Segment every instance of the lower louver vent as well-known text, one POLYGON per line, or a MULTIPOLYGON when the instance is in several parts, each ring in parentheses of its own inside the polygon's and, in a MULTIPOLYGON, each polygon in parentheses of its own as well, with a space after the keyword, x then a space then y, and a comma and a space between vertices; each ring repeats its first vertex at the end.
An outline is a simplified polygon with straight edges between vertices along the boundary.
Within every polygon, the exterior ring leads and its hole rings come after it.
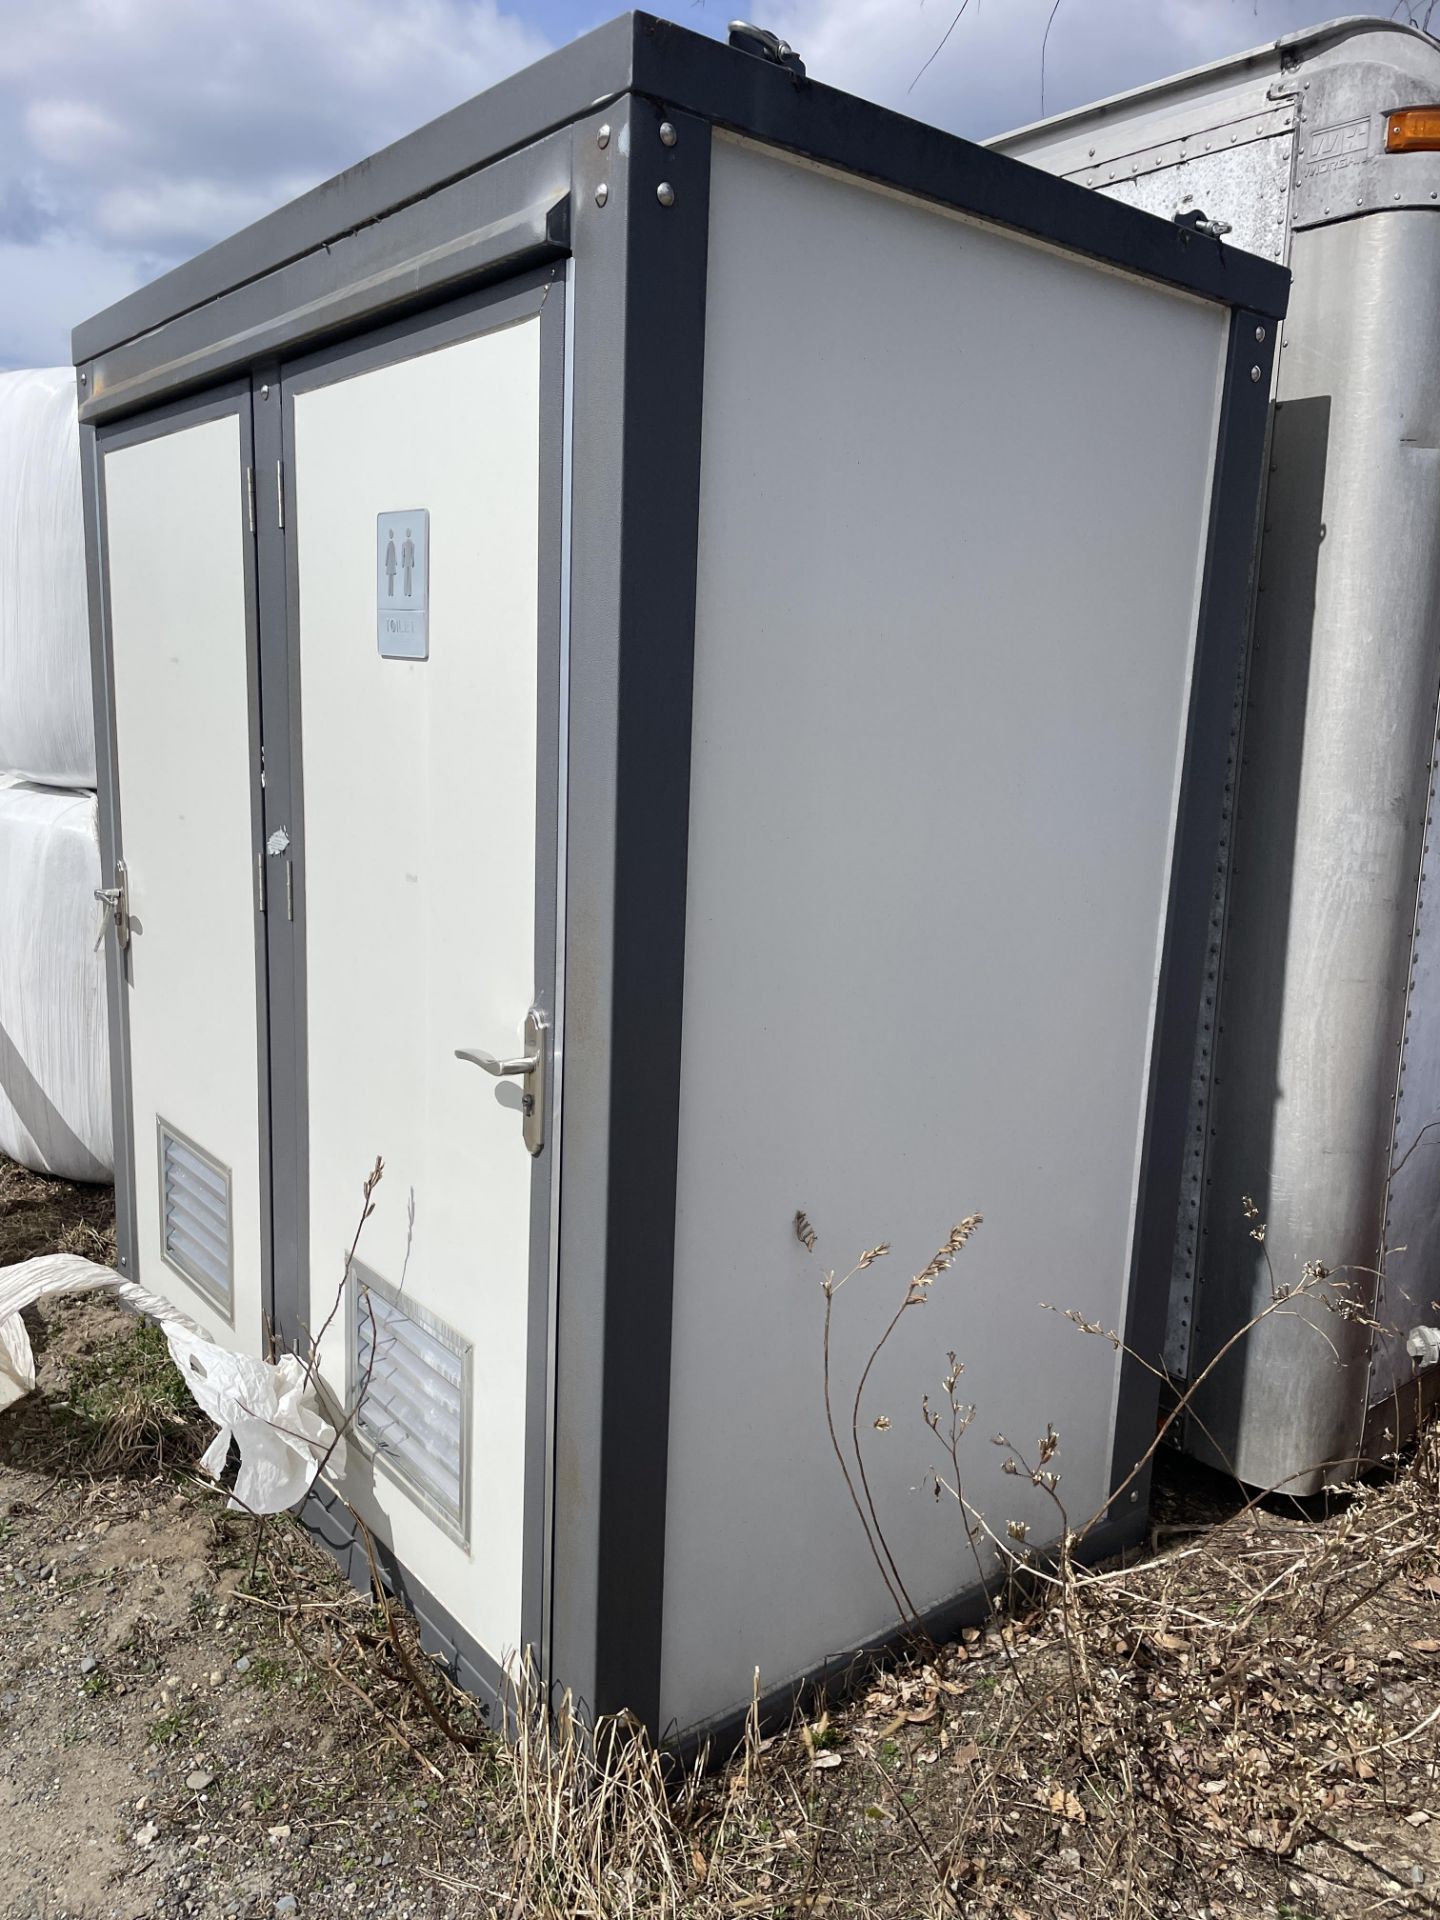
POLYGON ((356 1430, 384 1464, 458 1537, 468 1534, 468 1418, 471 1344, 415 1303, 407 1301, 358 1262, 351 1267, 351 1378, 356 1430))
POLYGON ((233 1321, 233 1263, 230 1171, 162 1119, 157 1122, 162 1248, 164 1259, 228 1319, 233 1321))

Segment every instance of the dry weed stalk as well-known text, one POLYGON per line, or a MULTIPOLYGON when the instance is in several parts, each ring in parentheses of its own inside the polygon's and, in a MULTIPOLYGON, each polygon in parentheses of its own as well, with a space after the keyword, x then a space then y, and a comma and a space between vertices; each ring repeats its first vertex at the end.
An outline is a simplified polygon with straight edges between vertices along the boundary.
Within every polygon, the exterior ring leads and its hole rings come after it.
MULTIPOLYGON (((970 1745, 975 1782, 935 1880, 936 1911, 1008 1912, 1007 1897, 987 1879, 1001 1853, 1009 1899, 1022 1884, 1027 1901, 1048 1897, 1044 1869, 1017 1875, 1027 1814, 1061 1822, 1061 1833, 1104 1823, 1108 1833, 1104 1870, 1089 1889, 1094 1912, 1192 1912, 1193 1891, 1166 1905, 1162 1890, 1168 1870, 1174 1895, 1195 1863, 1216 1853, 1217 1812, 1232 1786, 1226 1773, 1199 1783, 1185 1771, 1194 1739, 1221 1738, 1246 1808, 1241 1854, 1287 1860, 1307 1837, 1337 1844, 1328 1822, 1273 1810, 1287 1792, 1301 1803, 1316 1778, 1321 1811, 1346 1804, 1335 1770, 1373 1779, 1373 1757, 1420 1751, 1440 1717, 1440 1704, 1362 1746, 1348 1735, 1312 1754, 1277 1730, 1257 1730, 1238 1717, 1243 1694, 1281 1684, 1309 1630, 1317 1593, 1320 1625, 1310 1644, 1328 1642, 1399 1578, 1437 1558, 1440 1437, 1426 1435, 1404 1480, 1404 1539, 1390 1550, 1362 1524, 1373 1506, 1362 1488, 1329 1538, 1302 1535, 1283 1570, 1265 1567, 1263 1494, 1252 1494, 1213 1540, 1140 1568, 1098 1572, 1083 1565, 1080 1552, 1120 1495, 1129 1490, 1219 1365, 1269 1316, 1299 1312, 1307 1300, 1342 1319, 1374 1326, 1361 1285, 1312 1260, 1295 1286, 1278 1283, 1257 1209, 1247 1196, 1243 1210, 1270 1273, 1270 1298, 1175 1397, 1153 1440, 1100 1509, 1074 1529, 1060 1495, 1059 1434, 1048 1426, 1032 1459, 1002 1433, 1003 1473, 1030 1481, 1055 1507, 1059 1539, 1043 1559, 1032 1552, 1021 1520, 993 1528, 966 1493, 959 1448, 976 1412, 957 1395, 963 1364, 950 1353, 941 1406, 922 1401, 922 1418, 941 1446, 948 1468, 933 1475, 936 1494, 954 1498, 966 1546, 993 1609, 988 1644, 1007 1661, 1011 1691, 1003 1726, 985 1725, 994 1755, 970 1745), (1218 1551, 1206 1577, 1235 1580, 1244 1553, 1254 1553, 1265 1571, 1227 1617, 1215 1618, 1184 1604, 1188 1576, 1174 1577, 1180 1561, 1211 1552, 1232 1529, 1246 1543, 1241 1553, 1218 1551), (1052 1596, 1030 1623, 995 1628, 998 1574, 986 1576, 981 1539, 991 1542, 1006 1575, 1052 1596), (1195 1698, 1171 1678, 1149 1689, 1143 1670, 1177 1662, 1195 1698), (1062 1779, 1037 1795, 1036 1781, 1062 1779)), ((894 1595, 907 1596, 868 1489, 858 1417, 852 1420, 853 1469, 829 1433, 871 1550, 894 1595)), ((927 1671, 935 1711, 965 1689, 948 1682, 939 1657, 927 1671)), ((1338 1736, 1345 1722, 1329 1708, 1327 1681, 1303 1699, 1338 1736)), ((1121 1335, 1072 1311, 1067 1315, 1081 1332, 1125 1349, 1121 1335)), ((824 1354, 828 1405, 829 1323, 837 1281, 827 1272, 824 1354)), ((915 1299, 908 1289, 861 1378, 915 1299)), ((795 1230, 809 1251, 816 1247, 815 1229, 802 1213, 795 1230)), ((917 1852, 933 1864, 936 1837, 916 1833, 917 1852)), ((1078 1889, 1051 1883, 1048 1896, 1077 1898, 1078 1889)), ((902 1628, 913 1624, 909 1604, 898 1609, 902 1628)), ((1163 1370, 1135 1356, 1168 1385, 1163 1370)))
POLYGON ((641 1915, 667 1916, 680 1913, 700 1886, 722 1911, 726 1902, 723 1812, 707 1851, 687 1835, 691 1814, 705 1793, 704 1756, 678 1780, 668 1777, 665 1763, 643 1727, 628 1715, 606 1717, 591 1726, 580 1719, 568 1691, 554 1707, 528 1656, 512 1667, 501 1763, 510 1778, 510 1810, 519 1830, 514 1888, 516 1911, 543 1920, 619 1920, 641 1915))
MULTIPOLYGON (((830 1441, 874 1562, 903 1624, 924 1645, 934 1644, 908 1592, 876 1509, 861 1441, 862 1401, 871 1372, 906 1312, 925 1303, 934 1280, 949 1269, 983 1220, 979 1214, 971 1214, 957 1224, 926 1266, 909 1280, 904 1295, 860 1371, 851 1408, 849 1457, 840 1440, 835 1423, 831 1355, 831 1336, 834 1300, 841 1287, 891 1252, 890 1242, 882 1242, 862 1253, 852 1268, 838 1278, 834 1269, 823 1272, 822 1384, 825 1414, 830 1441)), ((814 1254, 818 1237, 804 1210, 797 1210, 793 1220, 795 1236, 808 1253, 814 1254)), ((872 1423, 876 1431, 886 1431, 892 1423, 883 1414, 872 1423)))

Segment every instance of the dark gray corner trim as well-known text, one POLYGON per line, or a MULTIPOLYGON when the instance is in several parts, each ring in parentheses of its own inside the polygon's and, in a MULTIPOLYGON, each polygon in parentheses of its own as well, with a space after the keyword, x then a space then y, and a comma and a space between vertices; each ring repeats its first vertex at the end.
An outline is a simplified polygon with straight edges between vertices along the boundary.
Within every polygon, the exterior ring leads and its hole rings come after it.
POLYGON ((1134 272, 1275 318, 1283 315, 1289 282, 1287 271, 939 130, 797 76, 791 71, 668 22, 637 12, 620 17, 472 100, 134 293, 75 329, 72 342, 75 363, 83 364, 362 229, 633 90, 719 125, 1134 272))
POLYGON ((680 144, 667 150, 658 137, 658 114, 637 103, 633 116, 627 223, 628 263, 625 343, 624 515, 620 551, 620 635, 614 884, 610 1182, 606 1221, 605 1397, 602 1424, 596 1706, 600 1712, 628 1707, 654 1726, 659 1710, 684 972, 691 736, 708 239, 710 134, 703 122, 679 120, 680 144), (674 189, 674 208, 660 206, 655 188, 663 177, 674 189))
POLYGON ((686 901, 691 722, 711 135, 705 124, 632 98, 605 113, 612 131, 602 151, 594 127, 577 130, 571 691, 566 922, 586 963, 567 967, 560 1280, 557 1313, 552 1669, 595 1714, 628 1708, 654 1727, 659 1706, 686 901), (667 146, 659 130, 668 118, 679 137, 667 146))
MULTIPOLYGON (((1193 1052, 1205 983, 1212 884, 1223 813, 1234 690, 1251 637, 1255 563, 1276 329, 1262 313, 1241 310, 1232 317, 1220 409, 1209 525, 1199 605, 1185 757, 1181 776, 1147 1093, 1147 1112, 1128 1293, 1111 1476, 1111 1490, 1121 1487, 1154 1439, 1158 1393, 1156 1373, 1164 1343, 1173 1247, 1182 1198, 1193 1052)), ((1121 1507, 1146 1506, 1149 1468, 1123 1493, 1121 1507)))

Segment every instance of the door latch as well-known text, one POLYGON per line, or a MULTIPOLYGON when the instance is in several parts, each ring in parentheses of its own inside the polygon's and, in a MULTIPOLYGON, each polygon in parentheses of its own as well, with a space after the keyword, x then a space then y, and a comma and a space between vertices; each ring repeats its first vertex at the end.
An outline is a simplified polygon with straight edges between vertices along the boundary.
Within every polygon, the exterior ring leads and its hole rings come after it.
POLYGON ((115 928, 118 949, 123 952, 130 943, 130 923, 127 870, 123 860, 117 860, 114 869, 115 884, 111 887, 94 889, 94 896, 107 910, 115 928))
POLYGON ((496 1078, 517 1077, 522 1079, 521 1107, 523 1140, 531 1156, 539 1154, 545 1143, 547 1079, 547 1018, 540 1009, 532 1007, 526 1017, 524 1029, 525 1054, 519 1058, 503 1059, 481 1049, 455 1049, 455 1058, 474 1064, 496 1078))

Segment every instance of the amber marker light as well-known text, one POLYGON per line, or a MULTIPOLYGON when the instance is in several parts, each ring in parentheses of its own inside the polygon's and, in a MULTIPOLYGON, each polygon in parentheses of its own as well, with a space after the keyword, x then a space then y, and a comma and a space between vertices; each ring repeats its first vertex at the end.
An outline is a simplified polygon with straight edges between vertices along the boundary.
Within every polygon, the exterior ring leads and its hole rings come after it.
POLYGON ((1440 151, 1440 106, 1407 108, 1390 113, 1387 118, 1385 146, 1387 152, 1440 151))

